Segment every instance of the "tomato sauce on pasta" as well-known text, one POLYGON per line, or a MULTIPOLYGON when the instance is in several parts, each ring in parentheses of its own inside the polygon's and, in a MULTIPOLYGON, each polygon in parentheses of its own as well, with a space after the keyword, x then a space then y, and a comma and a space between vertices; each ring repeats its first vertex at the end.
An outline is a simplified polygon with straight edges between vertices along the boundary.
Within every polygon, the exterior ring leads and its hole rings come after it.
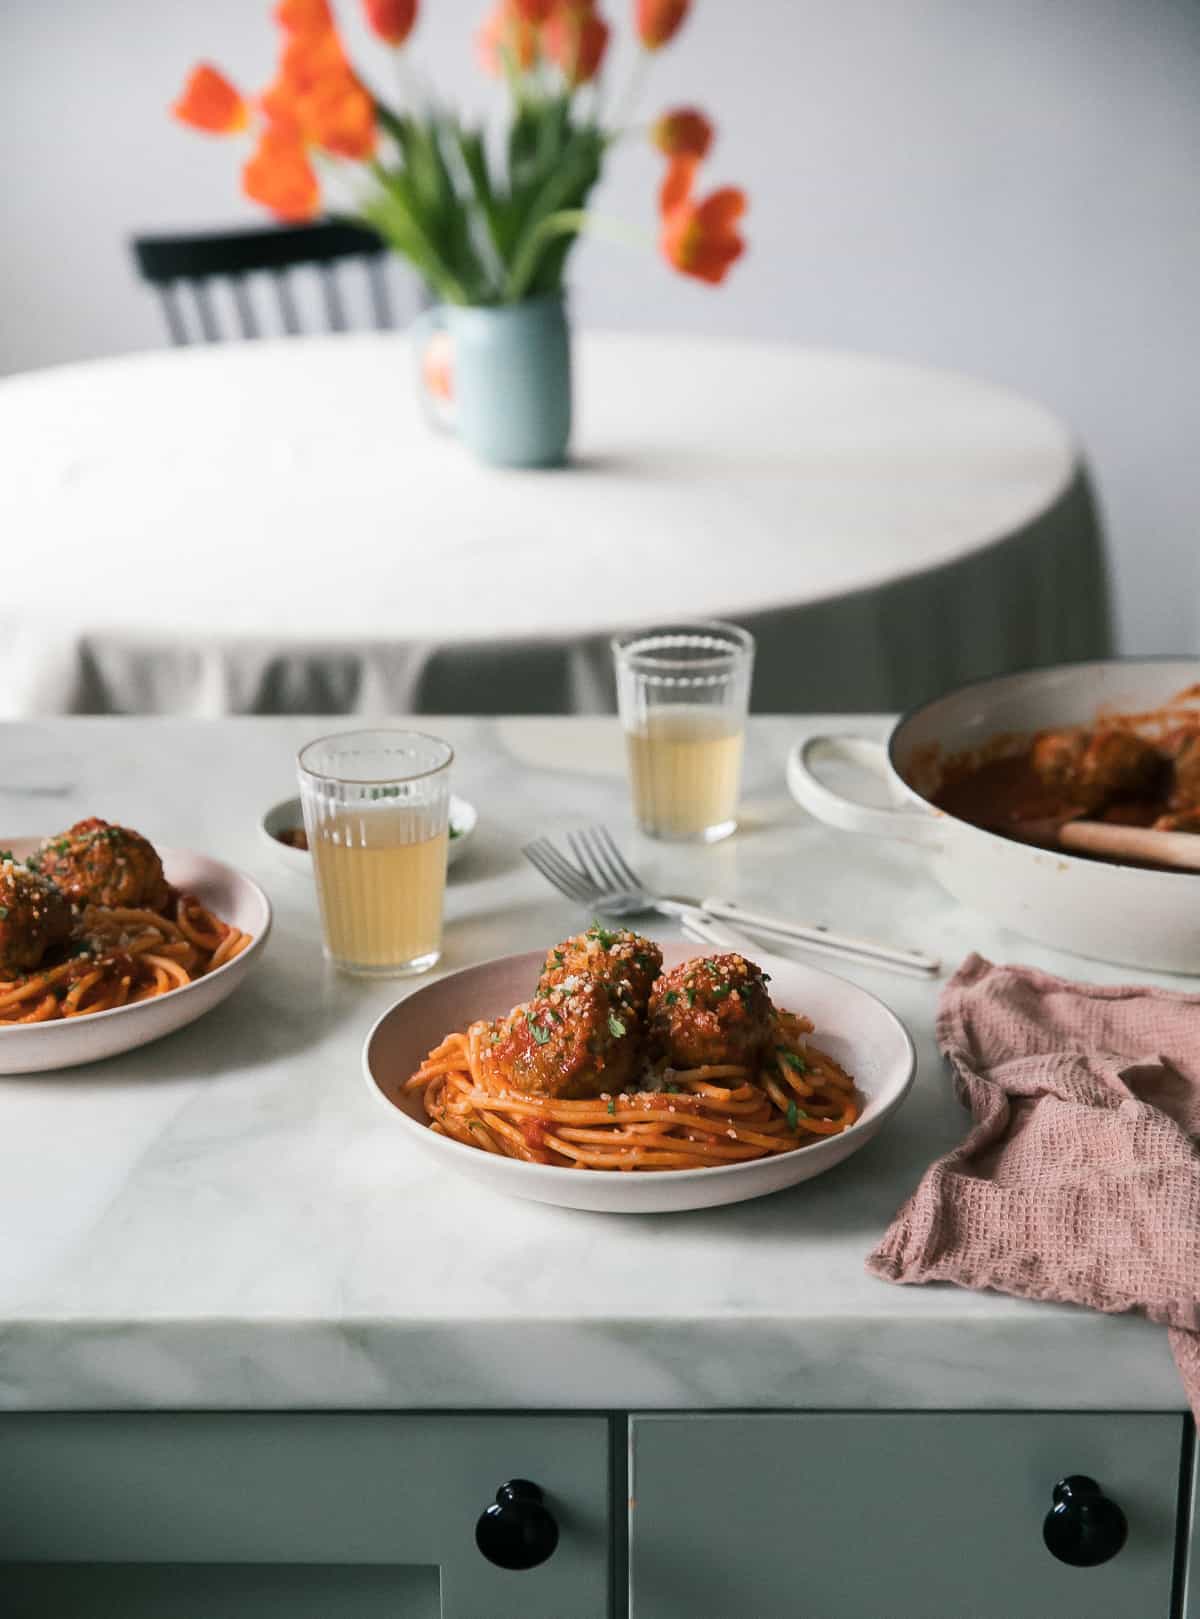
POLYGON ((141 835, 93 818, 46 842, 29 860, 19 865, 8 852, 0 853, 0 1027, 84 1016, 155 998, 186 986, 231 961, 252 942, 252 937, 216 916, 194 896, 178 892, 165 880, 157 853, 141 835))
MULTIPOLYGON (((575 1032, 554 1023, 569 1024, 572 1005, 590 1007, 591 998, 571 1000, 578 986, 552 966, 580 941, 568 941, 547 957, 547 967, 561 976, 557 1000, 553 985, 497 1022, 480 1021, 446 1035, 404 1085, 406 1093, 420 1092, 431 1129, 472 1148, 537 1163, 592 1170, 648 1171, 712 1167, 791 1152, 851 1127, 862 1110, 852 1077, 827 1053, 807 1040, 814 1025, 798 1013, 774 1009, 764 995, 765 1017, 748 1060, 676 1066, 664 1017, 675 1009, 691 1022, 682 1037, 676 1031, 674 1051, 692 1049, 698 1036, 728 1043, 740 1009, 739 993, 748 1006, 757 969, 739 957, 700 958, 657 980, 640 1010, 635 993, 618 994, 612 1027, 641 1042, 632 1077, 626 1084, 589 1095, 538 1092, 536 1071, 522 1084, 520 1064, 506 1072, 492 1058, 516 1030, 543 1028, 564 1042, 575 1032), (706 986, 725 1024, 706 1023, 695 985, 706 986), (741 987, 729 982, 736 974, 731 962, 747 969, 741 987)), ((587 1088, 589 1075, 576 1073, 569 1089, 587 1088)), ((628 1069, 602 1066, 597 1072, 623 1072, 628 1069)))

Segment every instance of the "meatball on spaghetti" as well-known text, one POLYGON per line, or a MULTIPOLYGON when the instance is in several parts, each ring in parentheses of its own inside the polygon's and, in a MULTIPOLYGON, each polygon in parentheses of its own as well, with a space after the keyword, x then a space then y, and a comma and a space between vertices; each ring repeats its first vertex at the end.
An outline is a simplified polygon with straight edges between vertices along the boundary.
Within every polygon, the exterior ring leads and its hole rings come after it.
POLYGON ((539 990, 534 999, 495 1023, 474 1026, 471 1033, 478 1041, 480 1082, 491 1091, 515 1090, 533 1096, 571 1099, 590 1098, 618 1091, 631 1083, 639 1067, 641 1053, 636 1021, 609 984, 588 974, 577 974, 539 990))
POLYGON ((163 912, 171 894, 158 855, 152 845, 136 831, 111 824, 96 816, 76 823, 64 833, 46 840, 30 864, 50 878, 74 904, 137 908, 163 912))
POLYGON ((732 953, 688 961, 660 978, 654 986, 649 1006, 649 1042, 652 1053, 676 1069, 688 1070, 708 1066, 755 1066, 771 1043, 775 1016, 762 970, 739 954, 732 953))
POLYGON ((65 941, 69 934, 72 920, 69 906, 55 885, 44 876, 16 863, 7 852, 0 853, 0 977, 8 978, 37 969, 48 949, 65 941))
POLYGON ((594 922, 586 932, 566 939, 548 952, 539 981, 539 989, 553 987, 581 974, 592 976, 612 986, 617 996, 625 1005, 641 1014, 645 1013, 651 989, 662 969, 662 951, 656 943, 627 929, 609 930, 594 922))

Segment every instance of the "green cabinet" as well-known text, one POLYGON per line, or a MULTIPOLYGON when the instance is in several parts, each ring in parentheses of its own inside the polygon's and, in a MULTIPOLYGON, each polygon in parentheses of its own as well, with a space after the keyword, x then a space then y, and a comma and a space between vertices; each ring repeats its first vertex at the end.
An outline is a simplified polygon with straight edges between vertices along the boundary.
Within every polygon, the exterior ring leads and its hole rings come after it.
POLYGON ((608 1619, 610 1604, 609 1422, 603 1418, 459 1415, 204 1413, 70 1414, 0 1416, 0 1613, 9 1619, 357 1619, 608 1619), (495 1566, 475 1547, 475 1524, 502 1484, 514 1478, 536 1481, 558 1526, 558 1545, 545 1563, 519 1573, 495 1566))
POLYGON ((1200 1619, 1175 1548, 1187 1546, 1191 1497, 1179 1484, 1190 1441, 1186 1417, 1152 1413, 801 1413, 620 1415, 79 1412, 0 1415, 0 1615, 7 1619, 969 1619, 1200 1619), (1057 1480, 1088 1474, 1125 1515, 1128 1538, 1112 1558, 1094 1567, 1069 1567, 1048 1552, 1041 1533, 1057 1480), (536 1482, 558 1531, 548 1559, 519 1573, 495 1566, 476 1547, 475 1524, 504 1482, 536 1482), (625 1484, 622 1443, 629 1440, 628 1520, 611 1506, 625 1484), (628 1567, 628 1590, 614 1590, 612 1569, 628 1567))
POLYGON ((1169 1619, 1185 1419, 1166 1413, 825 1414, 636 1416, 630 1422, 629 1619, 969 1619, 1169 1619), (1118 1554, 1098 1567, 1072 1567, 1052 1557, 1042 1540, 1042 1526, 1057 1480, 1078 1473, 1094 1478, 1128 1518, 1128 1538, 1118 1554))

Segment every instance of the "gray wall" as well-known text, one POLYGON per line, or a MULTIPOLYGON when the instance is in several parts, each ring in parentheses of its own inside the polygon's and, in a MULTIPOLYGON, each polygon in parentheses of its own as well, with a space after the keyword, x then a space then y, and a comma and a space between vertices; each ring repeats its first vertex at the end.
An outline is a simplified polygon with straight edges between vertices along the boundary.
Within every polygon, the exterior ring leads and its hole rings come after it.
MULTIPOLYGON (((1041 397, 1070 420, 1093 460, 1113 548, 1123 646, 1129 651, 1196 649, 1200 633, 1195 435, 1200 424, 1200 0, 698 0, 689 28, 656 64, 645 111, 687 99, 712 109, 722 128, 711 177, 745 182, 752 195, 752 254, 721 292, 682 282, 629 249, 588 242, 577 257, 576 308, 588 324, 716 332, 881 350, 985 375, 1041 397)), ((269 78, 275 39, 261 0, 0 0, 0 94, 5 246, 0 261, 0 371, 160 344, 158 312, 131 276, 123 239, 131 229, 215 225, 258 215, 236 197, 236 150, 172 126, 163 112, 190 62, 203 54, 253 87, 269 78)), ((464 0, 425 0, 418 59, 462 96, 484 97, 467 38, 484 5, 464 0)), ((613 165, 601 204, 650 230, 657 162, 634 140, 613 165)), ((339 1, 356 52, 363 37, 353 0, 339 1)), ((384 82, 390 65, 364 41, 360 59, 384 82)), ((628 0, 607 0, 623 34, 628 0)))

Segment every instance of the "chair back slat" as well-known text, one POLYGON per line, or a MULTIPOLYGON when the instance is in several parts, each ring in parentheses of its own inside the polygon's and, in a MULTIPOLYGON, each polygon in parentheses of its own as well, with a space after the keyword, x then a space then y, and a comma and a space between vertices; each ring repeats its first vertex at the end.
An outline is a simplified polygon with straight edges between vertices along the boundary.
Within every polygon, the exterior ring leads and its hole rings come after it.
POLYGON ((247 282, 243 275, 237 275, 232 278, 231 284, 234 302, 242 335, 247 340, 256 339, 260 334, 247 282))
POLYGON ((207 283, 202 280, 193 280, 190 284, 192 296, 198 316, 201 333, 206 342, 213 343, 219 341, 219 332, 207 283))
POLYGON ((171 343, 175 346, 187 346, 189 340, 175 286, 171 283, 165 283, 158 288, 161 306, 163 311, 171 343))
MULTIPOLYGON (((283 332, 296 336, 303 330, 298 303, 288 270, 313 268, 321 287, 321 300, 329 328, 336 333, 348 330, 347 304, 335 268, 348 258, 360 262, 365 272, 371 316, 379 329, 389 329, 394 323, 386 276, 389 249, 375 232, 350 222, 326 222, 321 224, 185 236, 135 238, 132 247, 140 274, 159 294, 171 343, 186 345, 197 332, 207 342, 219 341, 221 334, 210 287, 218 280, 228 280, 240 335, 248 340, 263 335, 264 326, 255 307, 250 277, 264 271, 272 280, 283 332), (186 321, 178 293, 182 286, 188 287, 195 316, 186 321)), ((355 286, 346 285, 356 322, 367 312, 355 286)))
POLYGON ((392 328, 393 320, 390 297, 382 261, 378 256, 371 256, 365 262, 371 301, 376 326, 380 331, 392 328))
POLYGON ((346 330, 346 316, 334 273, 328 262, 318 266, 327 317, 331 331, 342 332, 346 330))
POLYGON ((277 297, 285 333, 289 335, 299 335, 301 328, 292 288, 285 270, 273 271, 277 297))

